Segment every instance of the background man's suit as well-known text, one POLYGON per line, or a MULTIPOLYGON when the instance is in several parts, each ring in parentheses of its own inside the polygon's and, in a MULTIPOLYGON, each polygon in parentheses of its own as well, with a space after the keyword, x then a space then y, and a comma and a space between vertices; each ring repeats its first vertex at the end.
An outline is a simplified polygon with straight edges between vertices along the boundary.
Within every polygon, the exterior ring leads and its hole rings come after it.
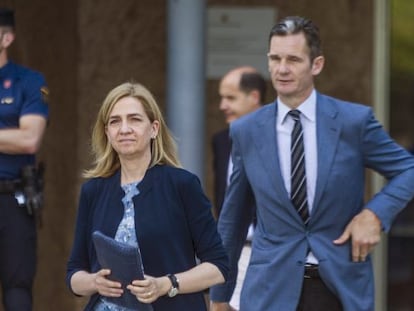
MULTIPOLYGON (((295 311, 299 299, 303 280, 305 259, 310 249, 319 261, 319 272, 323 280, 334 294, 341 300, 344 311, 374 311, 372 265, 370 255, 364 262, 352 263, 350 241, 338 247, 331 242, 338 238, 352 218, 365 207, 370 209, 379 217, 384 230, 388 231, 395 216, 412 197, 414 189, 414 159, 391 139, 374 117, 369 107, 340 101, 317 93, 316 116, 317 144, 317 178, 314 202, 310 221, 307 228, 291 202, 283 181, 279 165, 276 129, 277 106, 275 102, 232 123, 230 128, 232 143, 233 175, 218 224, 219 230, 231 261, 231 270, 235 265, 234 259, 240 251, 242 237, 238 233, 247 226, 246 213, 240 206, 253 193, 256 199, 257 215, 257 224, 252 247, 252 255, 242 292, 240 306, 240 311, 295 311), (365 167, 371 168, 392 180, 366 204, 364 204, 365 167)), ((211 294, 214 301, 229 301, 231 283, 212 287, 211 294)))
POLYGON ((228 167, 231 149, 231 142, 229 134, 229 128, 219 132, 214 135, 212 140, 213 158, 214 182, 214 205, 216 218, 220 213, 222 205, 224 201, 225 192, 227 187, 227 183, 228 167))

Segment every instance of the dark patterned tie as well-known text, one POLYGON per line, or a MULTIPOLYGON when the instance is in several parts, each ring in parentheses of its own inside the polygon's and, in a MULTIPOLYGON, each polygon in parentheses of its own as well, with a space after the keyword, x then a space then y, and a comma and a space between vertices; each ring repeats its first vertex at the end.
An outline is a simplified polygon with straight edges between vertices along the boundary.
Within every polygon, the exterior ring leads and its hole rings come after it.
POLYGON ((305 160, 303 137, 303 131, 300 119, 300 111, 296 110, 290 110, 289 114, 295 122, 291 136, 291 200, 306 225, 309 220, 309 215, 307 197, 306 183, 305 160))

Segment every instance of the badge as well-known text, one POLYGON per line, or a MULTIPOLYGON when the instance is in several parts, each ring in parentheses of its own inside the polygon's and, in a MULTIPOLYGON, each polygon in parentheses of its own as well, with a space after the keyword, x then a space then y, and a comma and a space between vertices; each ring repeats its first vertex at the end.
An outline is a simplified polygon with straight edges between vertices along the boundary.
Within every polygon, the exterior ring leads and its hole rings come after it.
POLYGON ((14 100, 13 97, 5 97, 1 99, 0 103, 3 104, 12 104, 14 100))
POLYGON ((11 87, 12 83, 10 79, 6 79, 3 81, 3 85, 4 89, 7 89, 11 87))

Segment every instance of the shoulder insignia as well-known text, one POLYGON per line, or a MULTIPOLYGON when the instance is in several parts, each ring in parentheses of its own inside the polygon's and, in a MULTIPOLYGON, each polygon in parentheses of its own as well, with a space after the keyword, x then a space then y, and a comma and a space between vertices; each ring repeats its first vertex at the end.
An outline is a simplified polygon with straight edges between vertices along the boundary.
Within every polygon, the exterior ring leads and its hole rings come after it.
POLYGON ((46 86, 42 86, 44 87, 41 87, 40 91, 42 96, 43 101, 46 103, 50 102, 49 101, 49 90, 46 86))

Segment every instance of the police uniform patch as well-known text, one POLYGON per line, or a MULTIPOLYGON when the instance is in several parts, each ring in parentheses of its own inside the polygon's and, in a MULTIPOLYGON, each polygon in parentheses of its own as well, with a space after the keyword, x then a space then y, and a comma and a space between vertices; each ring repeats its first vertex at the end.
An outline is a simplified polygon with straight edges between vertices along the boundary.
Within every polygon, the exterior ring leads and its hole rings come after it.
POLYGON ((41 87, 40 91, 42 96, 42 98, 45 103, 49 103, 49 90, 46 86, 42 86, 44 87, 41 87))
POLYGON ((4 89, 7 89, 11 87, 12 83, 13 82, 9 79, 5 79, 3 82, 3 85, 4 89))

